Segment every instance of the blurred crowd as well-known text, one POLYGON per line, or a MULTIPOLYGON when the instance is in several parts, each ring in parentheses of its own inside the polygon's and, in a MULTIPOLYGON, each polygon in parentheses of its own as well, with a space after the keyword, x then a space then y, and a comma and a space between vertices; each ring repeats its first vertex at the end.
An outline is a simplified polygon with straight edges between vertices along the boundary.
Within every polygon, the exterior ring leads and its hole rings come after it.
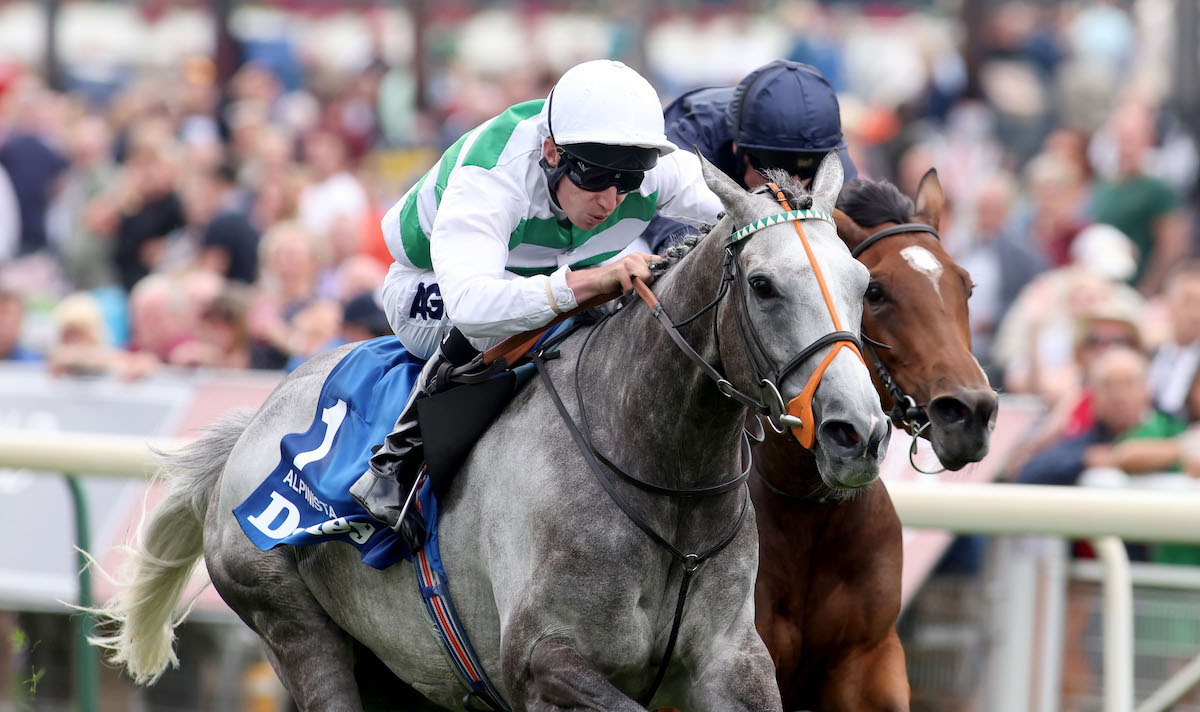
MULTIPOLYGON (((1186 119, 1167 110, 1172 2, 1137 0, 1067 4, 997 3, 966 33, 958 17, 885 5, 786 3, 746 15, 720 6, 625 8, 606 17, 578 12, 575 54, 561 42, 537 44, 549 19, 535 7, 477 8, 453 2, 432 11, 424 105, 418 111, 411 65, 368 50, 354 67, 329 62, 286 42, 244 42, 240 67, 224 82, 207 56, 186 54, 165 65, 125 72, 103 87, 68 77, 65 90, 55 90, 31 67, 0 57, 0 360, 43 362, 54 374, 141 377, 162 368, 287 369, 333 345, 389 333, 376 295, 391 262, 378 229, 381 215, 459 134, 520 100, 543 97, 564 67, 598 53, 640 64, 666 100, 699 83, 734 83, 755 62, 781 56, 813 64, 840 90, 845 138, 863 175, 893 180, 910 195, 928 167, 938 167, 950 204, 940 232, 949 250, 972 275, 971 327, 976 355, 998 389, 1041 397, 1050 411, 1037 439, 1009 468, 1026 481, 1071 481, 1087 466, 1200 469, 1200 447, 1182 447, 1189 424, 1200 416, 1200 263, 1194 262, 1197 147, 1186 119), (1174 439, 1174 457, 1128 460, 1121 440, 1153 436, 1174 439), (663 60, 664 51, 719 36, 728 41, 699 48, 733 67, 663 60), (1117 367, 1139 369, 1142 391, 1113 396, 1105 386, 1117 367)), ((559 13, 554 27, 572 27, 559 13)))
POLYGON ((63 374, 116 373, 133 379, 162 366, 285 369, 332 345, 390 333, 374 297, 390 262, 377 229, 382 207, 357 169, 368 140, 342 122, 359 93, 369 96, 368 75, 330 95, 312 99, 310 116, 286 118, 280 81, 272 72, 254 64, 241 68, 227 87, 217 86, 209 59, 189 57, 176 74, 134 82, 101 107, 76 95, 49 90, 35 73, 17 72, 0 92, 0 264, 0 355, 11 360, 44 360, 52 372, 63 374), (42 318, 42 329, 21 329, 26 314, 42 318))

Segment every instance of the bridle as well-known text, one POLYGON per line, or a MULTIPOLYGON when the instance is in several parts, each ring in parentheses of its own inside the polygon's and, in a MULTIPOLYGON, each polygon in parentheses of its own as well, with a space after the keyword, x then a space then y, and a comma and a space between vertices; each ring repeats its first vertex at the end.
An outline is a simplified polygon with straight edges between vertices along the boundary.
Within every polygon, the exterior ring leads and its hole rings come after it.
MULTIPOLYGON (((893 423, 907 431, 912 438, 909 454, 910 464, 919 472, 926 474, 937 474, 945 471, 944 467, 937 470, 927 471, 918 466, 915 460, 917 441, 931 425, 925 405, 918 404, 916 400, 899 387, 879 356, 878 349, 892 349, 864 335, 863 339, 871 356, 876 374, 893 399, 893 407, 889 415, 893 423)), ((900 223, 874 232, 851 251, 852 256, 857 260, 869 248, 885 238, 896 235, 917 232, 929 233, 940 242, 940 236, 934 227, 920 223, 900 223)))
MULTIPOLYGON (((812 412, 812 399, 826 369, 843 347, 863 360, 856 335, 842 329, 822 272, 800 223, 814 218, 836 225, 831 215, 818 210, 792 210, 779 186, 770 184, 785 212, 760 219, 732 232, 725 245, 723 272, 716 297, 692 316, 678 323, 672 320, 657 297, 640 278, 633 279, 634 288, 681 352, 712 380, 721 394, 764 416, 780 434, 789 428, 800 444, 811 448, 816 430, 812 412), (780 368, 771 360, 750 320, 738 257, 746 240, 756 231, 787 222, 792 223, 809 259, 836 330, 814 341, 780 368), (718 310, 729 290, 734 282, 739 304, 735 314, 740 336, 761 391, 757 398, 735 387, 689 343, 679 330, 711 310, 718 310), (784 404, 778 384, 820 350, 833 345, 800 394, 784 404)), ((567 334, 558 335, 532 357, 543 385, 598 482, 626 516, 654 542, 682 565, 683 571, 672 628, 653 683, 637 700, 644 706, 649 704, 664 678, 677 641, 691 579, 701 565, 733 541, 748 516, 749 493, 744 491, 740 515, 731 530, 715 544, 699 553, 685 553, 658 532, 632 508, 605 474, 606 469, 638 488, 656 495, 681 498, 699 498, 724 494, 743 487, 751 470, 751 450, 746 431, 741 432, 744 469, 739 476, 719 484, 696 488, 671 488, 647 482, 622 470, 595 447, 581 387, 580 368, 590 340, 612 316, 611 312, 587 334, 576 357, 574 380, 576 403, 582 426, 577 425, 566 408, 546 369, 546 362, 558 354, 553 349, 567 334)), ((714 311, 713 334, 718 335, 719 312, 714 311)))

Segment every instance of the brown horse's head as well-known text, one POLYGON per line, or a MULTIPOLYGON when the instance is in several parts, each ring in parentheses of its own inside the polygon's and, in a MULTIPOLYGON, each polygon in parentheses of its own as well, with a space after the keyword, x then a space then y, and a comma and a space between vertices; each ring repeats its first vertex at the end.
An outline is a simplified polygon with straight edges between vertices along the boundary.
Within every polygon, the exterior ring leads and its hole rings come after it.
MULTIPOLYGON (((951 259, 934 232, 914 230, 897 232, 872 243, 857 256, 872 274, 864 300, 862 332, 868 339, 890 348, 870 348, 900 391, 912 398, 928 419, 929 427, 924 430, 943 466, 953 471, 986 456, 997 411, 997 398, 972 352, 967 309, 972 286, 970 275, 951 259)), ((882 229, 913 222, 938 228, 945 200, 935 169, 930 169, 919 184, 915 205, 889 182, 853 181, 842 190, 835 216, 839 234, 852 251, 882 229)), ((894 412, 895 396, 876 372, 876 383, 885 411, 894 412)))

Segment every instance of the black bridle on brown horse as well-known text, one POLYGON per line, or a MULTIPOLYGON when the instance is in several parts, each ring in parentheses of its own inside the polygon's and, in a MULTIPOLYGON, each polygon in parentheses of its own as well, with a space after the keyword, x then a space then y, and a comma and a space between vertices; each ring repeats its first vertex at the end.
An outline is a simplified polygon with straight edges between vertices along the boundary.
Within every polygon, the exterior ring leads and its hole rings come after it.
MULTIPOLYGON (((915 469, 926 474, 935 474, 945 469, 929 472, 918 467, 912 458, 915 454, 917 438, 931 425, 925 405, 919 404, 912 396, 904 392, 894 380, 878 354, 878 349, 889 349, 893 347, 881 343, 863 334, 862 339, 870 354, 880 381, 888 391, 893 399, 893 407, 889 415, 894 424, 905 429, 914 438, 910 450, 910 462, 915 469)), ((929 233, 940 242, 940 236, 934 227, 920 223, 901 223, 877 231, 869 236, 852 250, 852 256, 857 260, 869 248, 885 238, 896 235, 917 232, 929 233)))

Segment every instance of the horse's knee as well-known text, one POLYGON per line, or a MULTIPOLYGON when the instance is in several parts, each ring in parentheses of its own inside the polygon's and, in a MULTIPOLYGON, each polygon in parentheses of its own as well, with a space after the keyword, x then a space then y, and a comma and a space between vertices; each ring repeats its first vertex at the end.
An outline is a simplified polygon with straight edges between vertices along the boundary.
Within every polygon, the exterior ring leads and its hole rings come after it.
POLYGON ((909 712, 910 691, 903 652, 898 639, 890 637, 866 652, 851 656, 835 667, 826 678, 821 695, 822 704, 819 709, 834 712, 909 712))
POLYGON ((557 710, 635 711, 645 709, 622 693, 572 647, 569 641, 559 638, 545 638, 535 644, 529 658, 520 694, 530 712, 557 710))

